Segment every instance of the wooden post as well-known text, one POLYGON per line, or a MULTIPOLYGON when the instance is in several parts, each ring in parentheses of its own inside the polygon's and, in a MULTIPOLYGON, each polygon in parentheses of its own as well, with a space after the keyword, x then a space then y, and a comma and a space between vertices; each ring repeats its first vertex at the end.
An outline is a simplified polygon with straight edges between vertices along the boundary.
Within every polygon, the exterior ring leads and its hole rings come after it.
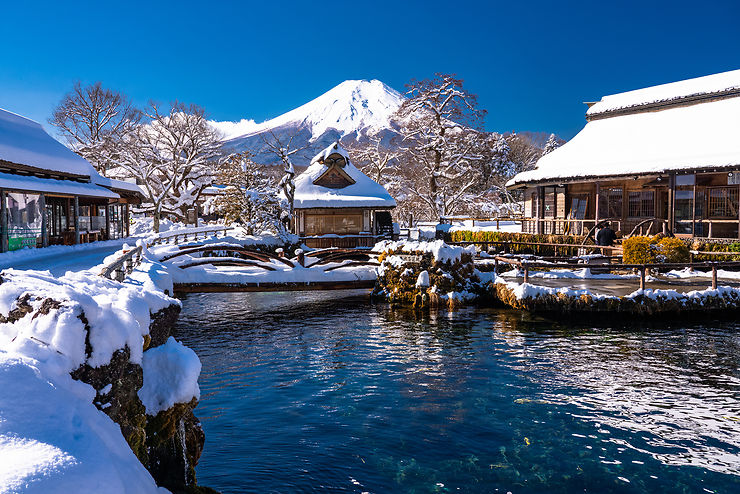
POLYGON ((696 237, 696 194, 697 190, 696 181, 695 177, 692 193, 692 237, 696 237))
POLYGON ((713 238, 712 226, 712 222, 710 219, 708 222, 708 238, 713 238))
POLYGON ((74 214, 74 218, 75 240, 75 244, 80 244, 80 237, 79 214, 79 200, 78 196, 74 196, 74 206, 73 210, 74 214))
POLYGON ((499 261, 497 257, 495 257, 494 260, 494 272, 497 276, 498 272, 498 269, 499 261))
POLYGON ((6 194, 5 190, 0 190, 0 252, 7 252, 8 248, 8 222, 7 207, 6 194))
POLYGON ((716 263, 712 265, 712 284, 711 288, 713 289, 717 289, 717 268, 716 263))
POLYGON ((643 264, 639 269, 640 273, 640 290, 643 291, 645 290, 645 272, 646 268, 643 264))
MULTIPOLYGON (((125 203, 124 208, 124 220, 123 218, 125 231, 125 236, 128 237, 130 236, 130 228, 129 209, 129 205, 125 203)), ((197 218, 196 216, 196 220, 197 222, 197 218)))
POLYGON ((296 253, 298 262, 301 266, 305 266, 305 255, 302 249, 297 249, 296 253))
POLYGON ((529 269, 527 264, 525 263, 523 263, 524 272, 524 276, 523 283, 528 283, 529 281, 529 269))
POLYGON ((49 239, 48 230, 49 226, 46 211, 46 207, 45 194, 41 193, 39 197, 39 208, 41 212, 42 217, 41 226, 41 233, 42 247, 47 247, 49 244, 49 239))
POLYGON ((671 174, 669 177, 668 204, 668 228, 670 232, 675 232, 675 174, 671 174))

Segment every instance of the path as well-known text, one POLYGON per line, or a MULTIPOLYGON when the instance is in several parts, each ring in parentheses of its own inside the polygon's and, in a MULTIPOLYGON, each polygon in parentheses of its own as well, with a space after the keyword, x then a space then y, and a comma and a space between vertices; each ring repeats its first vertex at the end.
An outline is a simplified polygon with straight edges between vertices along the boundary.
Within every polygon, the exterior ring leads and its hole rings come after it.
POLYGON ((11 268, 25 270, 48 270, 56 277, 64 275, 68 271, 80 271, 89 269, 101 263, 108 256, 119 250, 124 243, 135 244, 136 238, 129 238, 120 240, 86 244, 82 246, 58 246, 17 253, 13 252, 0 255, 0 269, 11 268))

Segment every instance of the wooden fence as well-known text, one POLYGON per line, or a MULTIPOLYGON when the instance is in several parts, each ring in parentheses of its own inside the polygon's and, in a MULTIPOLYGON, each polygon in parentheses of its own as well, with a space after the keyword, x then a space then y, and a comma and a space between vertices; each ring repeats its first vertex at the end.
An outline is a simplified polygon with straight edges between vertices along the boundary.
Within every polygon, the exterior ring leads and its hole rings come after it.
MULTIPOLYGON (((111 262, 105 265, 99 274, 100 276, 117 281, 122 281, 140 264, 142 259, 143 247, 140 245, 132 249, 125 250, 111 262)), ((217 236, 221 232, 225 237, 226 231, 231 230, 231 227, 203 227, 201 228, 192 228, 161 233, 147 239, 146 246, 148 248, 160 244, 187 242, 189 239, 196 240, 202 235, 205 240, 211 233, 217 236)))

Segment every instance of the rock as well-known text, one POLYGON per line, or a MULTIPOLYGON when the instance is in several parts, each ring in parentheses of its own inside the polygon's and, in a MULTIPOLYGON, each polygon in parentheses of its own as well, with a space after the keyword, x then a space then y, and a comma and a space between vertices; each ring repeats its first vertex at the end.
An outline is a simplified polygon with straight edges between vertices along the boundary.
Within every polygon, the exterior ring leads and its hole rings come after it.
POLYGON ((172 304, 151 315, 151 321, 149 331, 149 343, 145 342, 144 348, 145 350, 151 347, 156 347, 164 344, 171 334, 172 330, 181 310, 180 306, 176 304, 172 304))
POLYGON ((147 416, 146 433, 146 447, 149 461, 145 465, 154 478, 158 485, 166 488, 174 492, 184 492, 187 487, 196 484, 195 466, 202 452, 205 441, 205 435, 199 421, 192 411, 197 406, 198 400, 194 399, 189 403, 179 403, 167 410, 159 412, 155 417, 147 416))

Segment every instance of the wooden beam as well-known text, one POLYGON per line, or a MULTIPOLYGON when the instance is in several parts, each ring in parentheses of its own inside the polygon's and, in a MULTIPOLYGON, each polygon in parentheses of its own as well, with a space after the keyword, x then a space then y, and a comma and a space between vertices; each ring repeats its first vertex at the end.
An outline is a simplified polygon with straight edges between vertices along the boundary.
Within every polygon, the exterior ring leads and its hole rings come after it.
POLYGON ((6 201, 6 191, 1 189, 0 190, 0 252, 7 252, 8 248, 8 221, 6 201))

